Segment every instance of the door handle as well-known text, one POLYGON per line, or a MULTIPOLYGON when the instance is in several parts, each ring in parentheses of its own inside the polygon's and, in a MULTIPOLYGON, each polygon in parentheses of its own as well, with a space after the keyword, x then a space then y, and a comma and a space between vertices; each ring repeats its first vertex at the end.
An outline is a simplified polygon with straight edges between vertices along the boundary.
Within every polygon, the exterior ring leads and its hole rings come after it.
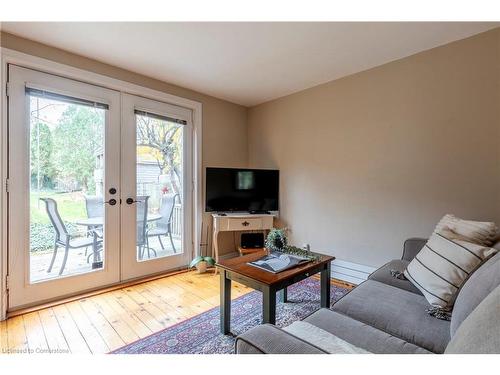
POLYGON ((131 199, 130 197, 126 199, 126 203, 130 205, 137 202, 137 201, 132 198, 131 199))
POLYGON ((111 199, 108 201, 103 202, 106 204, 106 203, 112 205, 110 206, 116 205, 117 202, 116 199, 111 199))

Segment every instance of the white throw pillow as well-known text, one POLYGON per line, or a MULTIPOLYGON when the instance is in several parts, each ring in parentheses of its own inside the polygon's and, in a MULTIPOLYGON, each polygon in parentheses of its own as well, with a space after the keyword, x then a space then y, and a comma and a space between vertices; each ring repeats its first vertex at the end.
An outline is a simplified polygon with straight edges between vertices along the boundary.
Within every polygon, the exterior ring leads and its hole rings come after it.
POLYGON ((451 239, 446 237, 447 230, 441 233, 434 233, 422 249, 408 265, 404 273, 405 277, 413 283, 423 294, 430 304, 449 311, 454 303, 459 290, 467 278, 484 262, 499 250, 459 239, 451 239))
POLYGON ((440 220, 435 229, 434 233, 445 233, 447 238, 454 240, 463 240, 486 246, 491 246, 498 237, 499 232, 498 228, 494 222, 481 222, 461 219, 451 214, 447 214, 440 220))

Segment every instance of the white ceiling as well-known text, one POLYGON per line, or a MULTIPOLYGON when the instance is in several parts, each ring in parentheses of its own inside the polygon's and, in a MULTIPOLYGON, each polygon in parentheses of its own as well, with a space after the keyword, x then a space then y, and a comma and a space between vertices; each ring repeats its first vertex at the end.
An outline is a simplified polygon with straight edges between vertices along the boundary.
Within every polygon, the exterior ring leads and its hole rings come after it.
POLYGON ((16 23, 2 23, 2 29, 8 32, 139 73, 247 106, 251 106, 386 63, 409 55, 473 35, 499 26, 499 23, 462 23, 458 22, 416 23, 242 23, 31 23, 16 23))

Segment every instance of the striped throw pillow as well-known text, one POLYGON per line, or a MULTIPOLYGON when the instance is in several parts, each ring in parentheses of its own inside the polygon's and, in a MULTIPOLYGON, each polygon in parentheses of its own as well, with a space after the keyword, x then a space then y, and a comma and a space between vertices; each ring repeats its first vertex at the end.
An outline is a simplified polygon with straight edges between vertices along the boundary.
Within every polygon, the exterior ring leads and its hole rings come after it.
POLYGON ((441 233, 434 233, 423 248, 408 265, 404 273, 405 277, 413 283, 423 294, 430 304, 445 310, 451 310, 459 290, 468 277, 484 262, 499 250, 463 240, 450 239, 441 233))

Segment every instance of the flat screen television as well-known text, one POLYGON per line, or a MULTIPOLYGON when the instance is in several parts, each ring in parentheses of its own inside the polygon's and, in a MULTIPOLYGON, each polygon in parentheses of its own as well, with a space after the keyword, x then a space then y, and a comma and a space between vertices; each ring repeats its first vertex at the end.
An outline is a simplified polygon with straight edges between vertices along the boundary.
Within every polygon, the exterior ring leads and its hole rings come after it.
POLYGON ((251 213, 264 213, 270 211, 278 211, 279 207, 279 170, 254 169, 222 168, 206 167, 206 191, 205 212, 220 212, 247 211, 251 213))

